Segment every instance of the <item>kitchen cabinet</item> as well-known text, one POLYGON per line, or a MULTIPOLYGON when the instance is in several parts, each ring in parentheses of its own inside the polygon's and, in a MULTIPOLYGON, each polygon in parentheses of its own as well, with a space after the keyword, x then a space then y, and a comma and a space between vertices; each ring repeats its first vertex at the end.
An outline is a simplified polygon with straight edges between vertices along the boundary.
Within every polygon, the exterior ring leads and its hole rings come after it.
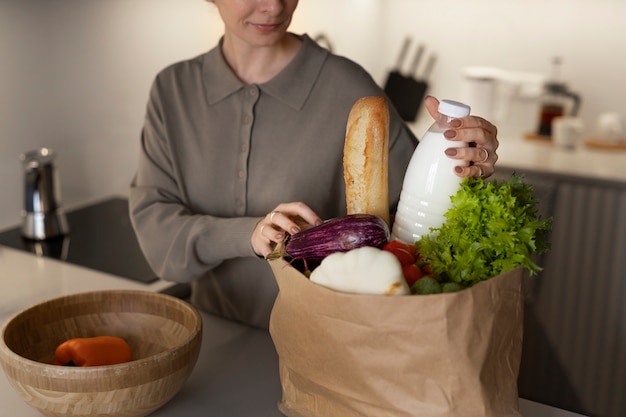
POLYGON ((626 206, 626 153, 600 153, 582 149, 569 153, 541 144, 508 143, 501 139, 502 152, 495 179, 507 178, 514 172, 523 175, 534 187, 542 216, 554 218, 550 251, 537 260, 545 268, 537 277, 526 277, 527 292, 526 297, 523 352, 519 383, 520 397, 589 415, 607 417, 626 416, 626 345, 626 206), (557 160, 566 160, 569 164, 557 165, 557 160))

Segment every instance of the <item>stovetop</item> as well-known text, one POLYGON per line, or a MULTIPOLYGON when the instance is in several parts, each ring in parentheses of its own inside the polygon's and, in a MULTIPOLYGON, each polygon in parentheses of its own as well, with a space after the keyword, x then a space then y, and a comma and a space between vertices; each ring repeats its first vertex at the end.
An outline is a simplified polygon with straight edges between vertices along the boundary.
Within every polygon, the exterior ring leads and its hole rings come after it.
POLYGON ((149 266, 142 253, 130 221, 128 210, 128 201, 123 198, 112 198, 83 208, 68 212, 67 217, 70 229, 69 235, 63 238, 57 238, 44 241, 34 241, 22 238, 20 226, 0 233, 0 244, 39 255, 59 259, 78 265, 141 282, 150 283, 158 279, 156 275, 149 266))

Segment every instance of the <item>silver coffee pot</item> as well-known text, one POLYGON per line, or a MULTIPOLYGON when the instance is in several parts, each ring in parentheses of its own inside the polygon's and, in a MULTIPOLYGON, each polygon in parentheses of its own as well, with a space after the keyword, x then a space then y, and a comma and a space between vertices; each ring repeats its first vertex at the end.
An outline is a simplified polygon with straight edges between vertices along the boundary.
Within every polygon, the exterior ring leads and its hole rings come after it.
POLYGON ((68 235, 69 229, 67 219, 62 207, 58 174, 56 168, 56 153, 51 149, 43 147, 39 149, 26 152, 20 156, 24 171, 24 207, 21 213, 22 221, 21 233, 24 238, 36 240, 44 240, 61 236, 68 235))

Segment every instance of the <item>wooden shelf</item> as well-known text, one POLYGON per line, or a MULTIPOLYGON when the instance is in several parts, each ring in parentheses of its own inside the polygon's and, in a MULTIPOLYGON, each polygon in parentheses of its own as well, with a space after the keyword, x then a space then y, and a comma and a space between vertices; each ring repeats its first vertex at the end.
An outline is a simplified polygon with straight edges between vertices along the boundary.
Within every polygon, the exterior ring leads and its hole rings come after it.
POLYGON ((626 150, 626 140, 619 142, 610 142, 603 140, 593 138, 589 138, 584 141, 585 146, 591 148, 609 150, 626 150))

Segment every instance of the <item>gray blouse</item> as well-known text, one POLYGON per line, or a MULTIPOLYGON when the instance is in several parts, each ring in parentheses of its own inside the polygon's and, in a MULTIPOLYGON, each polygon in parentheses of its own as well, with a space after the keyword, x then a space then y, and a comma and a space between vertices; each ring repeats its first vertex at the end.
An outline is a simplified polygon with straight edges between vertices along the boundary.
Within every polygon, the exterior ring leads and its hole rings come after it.
MULTIPOLYGON (((250 241, 255 224, 281 202, 303 201, 325 219, 346 214, 342 160, 347 116, 354 102, 362 96, 385 95, 368 73, 354 62, 332 54, 303 34, 303 44, 292 62, 272 80, 260 85, 246 85, 236 77, 224 59, 219 45, 206 54, 169 66, 158 74, 151 89, 142 135, 138 167, 130 189, 130 215, 141 247, 154 272, 164 280, 192 283, 192 302, 201 309, 255 326, 267 327, 277 288, 268 263, 254 254, 250 241)), ((391 107, 389 176, 391 201, 397 202, 405 171, 417 141, 395 111, 391 107)))

